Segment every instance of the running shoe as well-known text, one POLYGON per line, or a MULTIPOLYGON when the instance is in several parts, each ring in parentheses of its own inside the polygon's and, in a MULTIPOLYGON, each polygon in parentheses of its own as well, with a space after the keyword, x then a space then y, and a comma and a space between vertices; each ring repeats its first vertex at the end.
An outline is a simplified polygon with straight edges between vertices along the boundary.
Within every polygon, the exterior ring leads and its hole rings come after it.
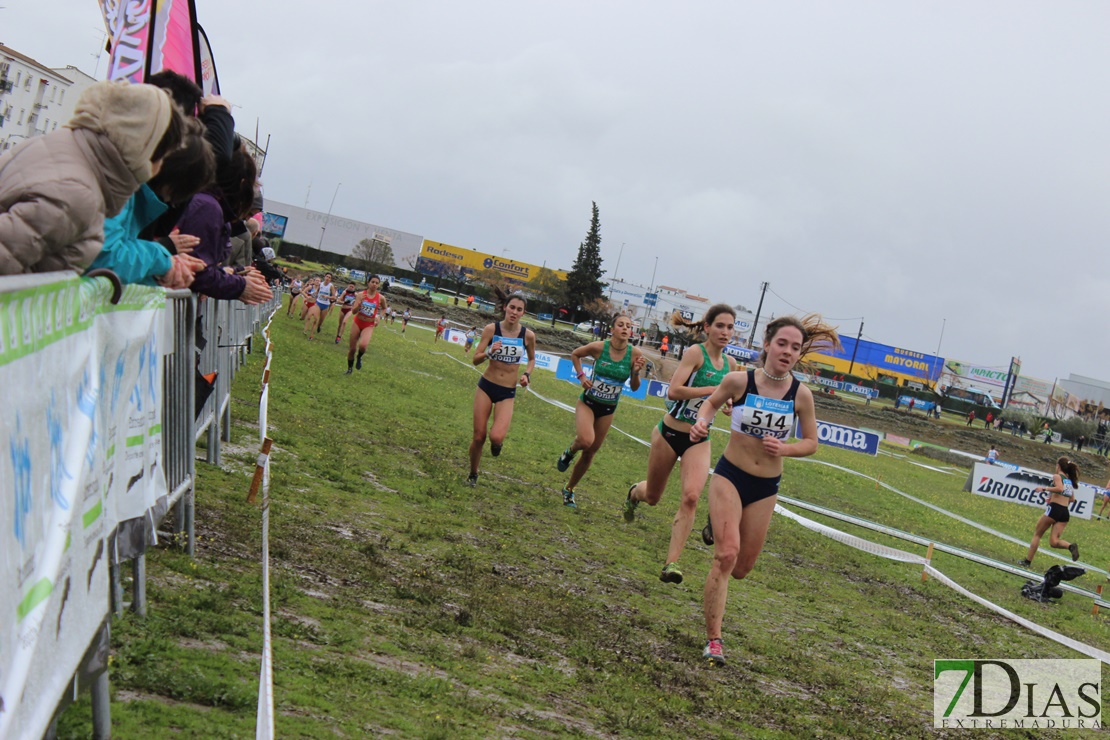
POLYGON ((490 449, 491 455, 494 457, 498 457, 501 453, 503 445, 499 444, 495 444, 491 442, 490 449))
POLYGON ((710 639, 707 642, 703 652, 703 658, 715 665, 722 666, 726 663, 723 653, 723 643, 721 639, 710 639))
POLYGON ((354 372, 353 371, 351 367, 347 367, 349 368, 345 371, 344 375, 350 375, 354 372))
POLYGON ((665 565, 660 575, 660 580, 666 583, 671 583, 680 584, 683 580, 683 575, 676 563, 672 562, 665 565))
POLYGON ((573 491, 570 491, 565 488, 562 490, 564 506, 574 509, 577 508, 575 499, 575 495, 573 491))
POLYGON ((559 457, 557 461, 557 468, 560 472, 564 472, 568 469, 576 454, 576 452, 572 452, 570 448, 567 448, 559 457))
POLYGON ((623 508, 623 516, 625 521, 630 523, 634 521, 635 517, 635 511, 640 501, 632 500, 630 495, 637 485, 635 483, 629 490, 623 508))
POLYGON ((1079 549, 1077 543, 1071 543, 1068 548, 1072 558, 1072 561, 1078 561, 1079 557, 1079 549))
POLYGON ((356 360, 356 364, 355 365, 356 369, 361 370, 362 366, 362 357, 363 356, 359 355, 356 360))
POLYGON ((477 483, 478 479, 478 473, 472 473, 468 475, 466 482, 470 487, 475 487, 477 483))
POLYGON ((714 543, 714 539, 711 520, 708 516, 707 519, 707 523, 701 532, 701 535, 704 543, 708 546, 712 546, 714 543))
POLYGON ((1031 567, 1031 561, 1030 561, 1026 559, 1022 559, 1018 561, 1017 562, 1018 565, 1024 567, 1031 567))
POLYGON ((335 340, 335 343, 338 344, 340 343, 340 337, 337 336, 335 340))

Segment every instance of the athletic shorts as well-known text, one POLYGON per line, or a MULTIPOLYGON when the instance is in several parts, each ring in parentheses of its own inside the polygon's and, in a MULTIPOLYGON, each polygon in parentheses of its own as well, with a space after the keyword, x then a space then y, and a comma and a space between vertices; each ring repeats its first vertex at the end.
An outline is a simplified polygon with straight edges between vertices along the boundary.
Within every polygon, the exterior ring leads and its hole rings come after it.
POLYGON ((616 404, 605 404, 583 393, 580 398, 583 402, 593 413, 596 420, 614 414, 616 409, 616 404))
POLYGON ((295 290, 297 291, 291 291, 291 295, 294 297, 295 297, 299 296, 301 292, 300 290, 295 290))
POLYGON ((354 324, 360 331, 367 328, 374 328, 377 324, 376 319, 365 319, 357 314, 353 320, 354 324))
POLYGON ((684 432, 674 429, 665 423, 665 417, 658 423, 658 428, 663 438, 672 449, 677 457, 682 457, 685 452, 692 447, 708 441, 708 436, 697 442, 691 441, 689 431, 684 432))
POLYGON ((1055 503, 1051 503, 1046 507, 1045 516, 1046 516, 1058 523, 1062 523, 1070 521, 1070 513, 1067 506, 1055 503))
POLYGON ((729 481, 737 489, 743 508, 764 499, 777 495, 781 475, 770 478, 766 478, 755 476, 744 471, 730 462, 723 454, 715 465, 714 474, 722 477, 729 481))
POLYGON ((331 303, 317 301, 315 305, 322 311, 326 311, 331 307, 331 303))
POLYGON ((346 315, 349 313, 353 310, 353 306, 341 306, 341 311, 342 315, 346 315))
POLYGON ((483 377, 479 379, 478 388, 484 392, 490 399, 493 404, 515 398, 516 387, 507 388, 494 383, 483 377))

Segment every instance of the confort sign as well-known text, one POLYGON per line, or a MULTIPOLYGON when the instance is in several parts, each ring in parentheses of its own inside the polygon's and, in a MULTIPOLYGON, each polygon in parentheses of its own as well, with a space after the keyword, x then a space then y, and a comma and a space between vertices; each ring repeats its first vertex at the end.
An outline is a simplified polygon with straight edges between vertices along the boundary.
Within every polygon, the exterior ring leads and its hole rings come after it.
MULTIPOLYGON (((480 271, 492 269, 503 274, 506 278, 518 282, 527 282, 534 278, 541 268, 532 264, 505 259, 489 254, 424 239, 420 253, 420 258, 450 265, 456 271, 460 270, 468 276, 480 271)), ((566 272, 559 270, 551 270, 561 279, 566 280, 566 272)))

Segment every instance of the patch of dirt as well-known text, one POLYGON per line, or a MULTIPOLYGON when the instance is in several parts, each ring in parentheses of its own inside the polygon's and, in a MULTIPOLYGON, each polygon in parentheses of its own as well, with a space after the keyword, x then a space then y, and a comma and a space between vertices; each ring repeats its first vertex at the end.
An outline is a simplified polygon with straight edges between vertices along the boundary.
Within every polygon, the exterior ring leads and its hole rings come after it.
POLYGON ((207 706, 190 702, 182 702, 160 695, 146 692, 124 689, 118 689, 113 696, 113 700, 121 702, 146 701, 153 701, 168 706, 177 706, 182 705, 205 712, 211 711, 212 707, 207 706))
POLYGON ((379 482, 376 475, 370 471, 365 471, 363 474, 363 478, 371 484, 375 488, 381 491, 394 494, 400 493, 397 490, 390 488, 379 482))

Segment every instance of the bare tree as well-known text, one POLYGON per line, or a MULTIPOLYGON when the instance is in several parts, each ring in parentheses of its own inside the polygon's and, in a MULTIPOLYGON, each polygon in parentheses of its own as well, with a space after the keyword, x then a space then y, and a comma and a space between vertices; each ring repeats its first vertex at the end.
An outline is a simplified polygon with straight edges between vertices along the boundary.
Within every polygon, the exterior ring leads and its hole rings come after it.
POLYGON ((352 256, 359 262, 362 269, 369 271, 379 267, 391 268, 395 266, 393 251, 387 236, 376 235, 372 238, 360 240, 353 249, 352 256))

